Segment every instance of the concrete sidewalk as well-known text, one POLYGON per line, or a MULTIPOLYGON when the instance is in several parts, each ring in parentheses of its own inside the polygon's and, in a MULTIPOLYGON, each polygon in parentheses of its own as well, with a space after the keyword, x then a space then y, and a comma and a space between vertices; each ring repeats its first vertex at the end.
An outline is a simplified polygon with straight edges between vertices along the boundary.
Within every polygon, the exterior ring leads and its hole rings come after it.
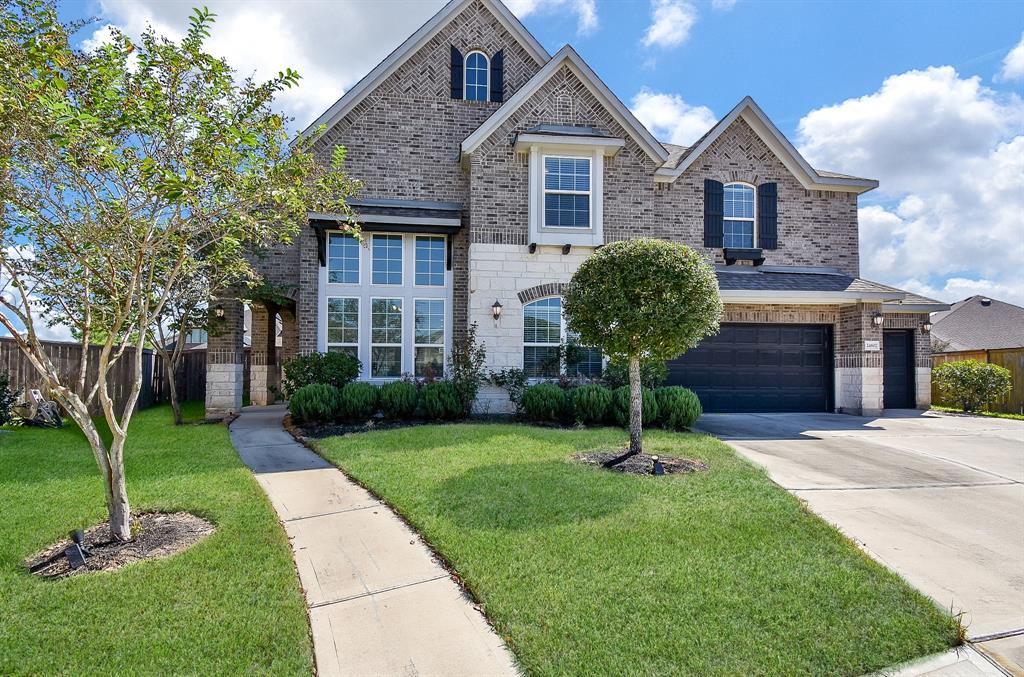
POLYGON ((509 650, 421 541, 393 512, 319 456, 298 443, 282 427, 283 405, 248 408, 229 426, 233 444, 271 500, 289 536, 309 609, 318 675, 449 675, 498 676, 519 674, 509 650))

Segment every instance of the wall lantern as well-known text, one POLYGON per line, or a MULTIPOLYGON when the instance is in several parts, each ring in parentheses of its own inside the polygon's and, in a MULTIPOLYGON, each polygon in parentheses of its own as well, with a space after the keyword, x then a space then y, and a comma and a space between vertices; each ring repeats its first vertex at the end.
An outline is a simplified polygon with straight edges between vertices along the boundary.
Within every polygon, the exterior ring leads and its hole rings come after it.
POLYGON ((876 312, 872 318, 872 322, 874 326, 879 327, 883 326, 884 320, 884 315, 880 312, 876 312))
POLYGON ((222 304, 218 304, 214 307, 214 311, 216 318, 223 319, 225 315, 225 310, 222 304))
POLYGON ((501 315, 503 306, 500 302, 496 300, 491 308, 492 312, 492 316, 495 322, 499 320, 501 315))
POLYGON ((930 320, 925 320, 921 325, 921 333, 928 333, 932 330, 933 324, 930 320))

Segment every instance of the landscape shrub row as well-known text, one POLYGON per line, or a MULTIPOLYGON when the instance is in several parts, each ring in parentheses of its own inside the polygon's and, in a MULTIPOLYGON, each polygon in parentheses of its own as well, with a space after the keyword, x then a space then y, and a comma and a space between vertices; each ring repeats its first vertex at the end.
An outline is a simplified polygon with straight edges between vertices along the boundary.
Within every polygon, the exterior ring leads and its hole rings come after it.
MULTIPOLYGON (((541 383, 526 387, 522 396, 521 407, 523 415, 529 420, 535 422, 552 422, 597 425, 612 423, 624 427, 629 426, 630 390, 627 385, 612 389, 602 385, 592 384, 567 389, 553 383, 541 383)), ((675 430, 690 429, 702 413, 702 407, 696 395, 687 388, 675 386, 642 389, 642 425, 658 425, 675 430)))
POLYGON ((448 381, 435 381, 419 385, 413 382, 402 380, 379 386, 364 382, 349 382, 341 388, 329 384, 313 383, 302 386, 292 392, 289 402, 289 411, 296 420, 301 422, 322 423, 340 421, 363 422, 375 417, 378 413, 388 420, 406 420, 419 417, 429 420, 449 420, 461 418, 467 415, 453 384, 448 381))

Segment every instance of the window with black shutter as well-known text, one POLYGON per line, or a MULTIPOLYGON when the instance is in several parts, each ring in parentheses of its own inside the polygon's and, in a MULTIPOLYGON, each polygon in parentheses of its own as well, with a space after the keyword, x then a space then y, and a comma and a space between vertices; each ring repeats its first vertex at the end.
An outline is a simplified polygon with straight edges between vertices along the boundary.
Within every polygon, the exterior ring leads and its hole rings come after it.
POLYGON ((721 248, 723 243, 724 188, 722 183, 711 179, 706 179, 704 183, 704 246, 711 248, 721 248))
POLYGON ((777 183, 763 183, 758 188, 758 244, 763 249, 776 249, 778 245, 777 228, 777 183))
POLYGON ((464 93, 464 74, 463 55, 455 46, 451 46, 451 99, 463 99, 464 93))
POLYGON ((500 50, 491 57, 490 68, 490 101, 495 102, 503 102, 503 50, 500 50))

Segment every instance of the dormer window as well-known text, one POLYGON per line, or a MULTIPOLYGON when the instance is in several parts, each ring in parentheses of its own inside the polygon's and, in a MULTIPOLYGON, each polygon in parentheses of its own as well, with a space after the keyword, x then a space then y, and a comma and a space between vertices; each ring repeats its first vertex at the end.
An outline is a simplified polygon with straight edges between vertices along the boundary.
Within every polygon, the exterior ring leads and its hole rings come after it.
POLYGON ((480 51, 472 51, 465 58, 465 82, 464 99, 471 101, 487 101, 489 96, 490 84, 489 80, 490 68, 488 57, 480 51))
POLYGON ((725 248, 753 248, 755 243, 754 227, 755 219, 755 192, 753 186, 742 183, 732 183, 724 185, 723 239, 725 248))
POLYGON ((589 229, 591 225, 590 211, 591 203, 591 158, 577 157, 544 156, 544 228, 574 228, 589 229))

